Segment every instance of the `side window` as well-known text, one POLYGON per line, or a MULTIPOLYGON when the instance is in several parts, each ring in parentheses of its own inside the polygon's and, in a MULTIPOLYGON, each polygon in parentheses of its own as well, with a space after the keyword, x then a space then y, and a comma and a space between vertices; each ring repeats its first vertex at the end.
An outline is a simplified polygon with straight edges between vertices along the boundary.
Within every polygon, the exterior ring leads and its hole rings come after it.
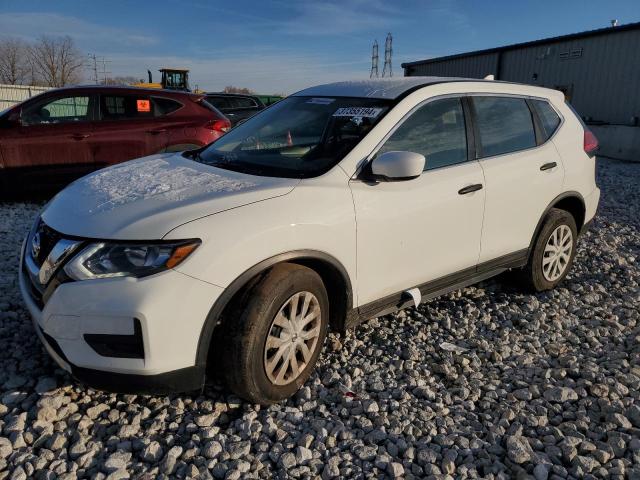
POLYGON ((226 98, 224 97, 211 96, 207 96, 205 100, 215 107, 220 110, 224 110, 229 108, 229 105, 226 98))
POLYGON ((536 110, 542 124, 544 131, 544 141, 551 137, 558 127, 561 120, 555 110, 551 107, 547 101, 541 100, 531 100, 536 110))
POLYGON ((115 94, 113 95, 101 95, 101 103, 100 107, 102 119, 107 120, 132 119, 152 117, 154 115, 152 102, 148 96, 120 95, 115 94))
POLYGON ((475 108, 480 138, 482 157, 492 156, 514 152, 536 146, 535 132, 531 112, 525 100, 520 98, 504 97, 472 97, 475 108))
POLYGON ((24 109, 22 113, 22 124, 27 125, 52 124, 86 121, 90 119, 89 106, 89 96, 71 96, 54 99, 50 101, 33 105, 24 109))
POLYGON ((158 97, 152 97, 152 102, 154 107, 155 117, 167 115, 179 109, 183 106, 180 102, 170 99, 158 97))
POLYGON ((447 98, 430 102, 418 109, 394 132, 380 149, 379 154, 388 151, 409 151, 423 154, 426 159, 425 170, 429 170, 460 163, 467 161, 467 146, 464 115, 461 99, 457 98, 447 98))
POLYGON ((256 104, 254 100, 250 98, 246 97, 237 97, 231 99, 232 104, 233 108, 249 108, 256 107, 256 104))

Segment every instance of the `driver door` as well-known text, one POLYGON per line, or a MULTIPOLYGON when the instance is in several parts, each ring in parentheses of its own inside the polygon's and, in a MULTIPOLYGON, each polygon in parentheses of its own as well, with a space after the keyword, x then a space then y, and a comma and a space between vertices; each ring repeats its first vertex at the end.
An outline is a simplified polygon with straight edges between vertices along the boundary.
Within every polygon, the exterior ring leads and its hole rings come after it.
POLYGON ((485 197, 483 173, 478 161, 469 160, 463 103, 463 99, 447 97, 428 101, 406 116, 399 127, 385 140, 377 155, 387 151, 409 151, 423 154, 426 158, 425 170, 419 179, 373 183, 354 178, 350 183, 354 200, 357 229, 357 261, 358 301, 361 306, 453 274, 473 273, 478 263, 485 197))
POLYGON ((60 186, 93 170, 93 157, 89 142, 92 131, 91 122, 93 117, 94 95, 84 92, 70 94, 59 93, 24 105, 21 112, 20 125, 10 130, 3 138, 2 147, 6 168, 17 174, 16 181, 23 183, 25 188, 35 185, 60 186))

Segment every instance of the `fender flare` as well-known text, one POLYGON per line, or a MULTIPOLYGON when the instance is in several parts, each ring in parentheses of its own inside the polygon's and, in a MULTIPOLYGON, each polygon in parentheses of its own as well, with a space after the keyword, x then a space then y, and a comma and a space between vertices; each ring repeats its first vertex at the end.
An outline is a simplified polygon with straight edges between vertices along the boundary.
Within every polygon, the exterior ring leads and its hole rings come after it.
POLYGON ((566 198, 570 198, 571 197, 579 199, 581 203, 584 210, 586 211, 586 205, 583 196, 579 192, 575 191, 568 191, 564 192, 553 199, 548 205, 543 212, 537 224, 533 235, 528 248, 528 258, 532 254, 535 242, 540 232, 544 223, 546 217, 551 209, 560 201, 566 198))
POLYGON ((195 362, 196 366, 206 366, 211 343, 216 328, 219 324, 220 316, 231 300, 250 280, 278 263, 289 262, 320 261, 330 265, 341 275, 346 286, 346 312, 350 311, 353 307, 353 292, 350 278, 345 267, 334 257, 322 251, 310 250, 294 250, 296 251, 285 252, 268 258, 248 269, 229 284, 215 302, 209 312, 202 327, 199 338, 195 362))

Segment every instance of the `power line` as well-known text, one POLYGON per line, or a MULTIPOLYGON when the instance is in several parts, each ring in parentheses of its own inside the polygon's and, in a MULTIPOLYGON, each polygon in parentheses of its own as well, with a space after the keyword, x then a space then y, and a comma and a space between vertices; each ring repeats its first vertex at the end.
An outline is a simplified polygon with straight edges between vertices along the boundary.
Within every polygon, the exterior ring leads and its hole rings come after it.
POLYGON ((378 64, 379 57, 378 54, 378 43, 375 39, 373 44, 372 51, 372 62, 370 74, 370 78, 376 77, 377 78, 379 77, 378 64))
POLYGON ((392 44, 392 36, 389 32, 385 41, 385 60, 383 68, 382 77, 388 76, 391 77, 393 76, 392 67, 392 51, 393 53, 392 44))

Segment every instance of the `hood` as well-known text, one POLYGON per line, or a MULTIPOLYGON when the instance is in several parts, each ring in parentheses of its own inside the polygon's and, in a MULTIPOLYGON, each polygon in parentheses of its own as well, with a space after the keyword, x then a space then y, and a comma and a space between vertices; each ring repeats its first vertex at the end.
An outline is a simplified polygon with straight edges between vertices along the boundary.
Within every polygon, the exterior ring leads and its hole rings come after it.
POLYGON ((137 240, 161 239, 171 230, 180 225, 199 218, 289 193, 299 183, 298 179, 277 178, 254 176, 213 167, 184 158, 181 154, 162 154, 143 158, 100 170, 76 181, 55 196, 46 207, 42 215, 44 222, 52 228, 66 235, 100 239, 137 240))

